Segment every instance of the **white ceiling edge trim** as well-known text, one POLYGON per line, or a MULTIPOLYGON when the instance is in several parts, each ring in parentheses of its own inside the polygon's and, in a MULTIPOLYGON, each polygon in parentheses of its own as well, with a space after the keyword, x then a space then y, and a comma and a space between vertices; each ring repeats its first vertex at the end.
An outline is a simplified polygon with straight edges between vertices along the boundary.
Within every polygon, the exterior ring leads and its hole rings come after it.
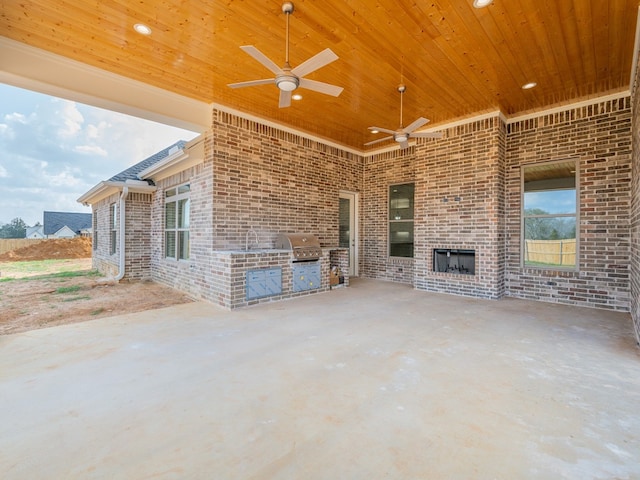
POLYGON ((79 62, 0 36, 0 82, 54 96, 64 98, 200 133, 211 127, 211 105, 186 97, 79 62))
POLYGON ((596 103, 609 101, 627 97, 631 94, 629 90, 623 91, 598 97, 591 98, 574 103, 564 105, 555 107, 545 110, 538 111, 527 114, 507 118, 506 124, 509 124, 553 114, 565 111, 588 106, 592 105, 596 103))
POLYGON ((215 103, 212 103, 213 108, 245 119, 251 121, 289 133, 294 134, 307 139, 353 154, 362 156, 364 152, 332 141, 306 132, 295 129, 268 119, 247 113, 230 107, 215 103))

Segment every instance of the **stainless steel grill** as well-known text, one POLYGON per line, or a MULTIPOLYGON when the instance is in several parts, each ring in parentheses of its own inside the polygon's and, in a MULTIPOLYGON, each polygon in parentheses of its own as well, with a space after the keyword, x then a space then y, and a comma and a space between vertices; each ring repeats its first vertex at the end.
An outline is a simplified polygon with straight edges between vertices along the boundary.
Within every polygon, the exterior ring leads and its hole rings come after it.
POLYGON ((322 252, 319 241, 315 235, 299 233, 282 233, 277 236, 275 247, 279 249, 291 250, 294 261, 310 261, 317 260, 322 254, 322 252))

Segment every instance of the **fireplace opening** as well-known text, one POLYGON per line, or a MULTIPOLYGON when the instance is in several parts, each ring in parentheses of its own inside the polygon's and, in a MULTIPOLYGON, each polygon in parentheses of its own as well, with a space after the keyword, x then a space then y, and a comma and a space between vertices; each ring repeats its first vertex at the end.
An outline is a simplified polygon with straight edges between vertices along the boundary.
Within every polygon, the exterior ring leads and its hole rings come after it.
POLYGON ((433 249, 433 272, 443 272, 470 275, 475 275, 475 250, 461 249, 433 249))

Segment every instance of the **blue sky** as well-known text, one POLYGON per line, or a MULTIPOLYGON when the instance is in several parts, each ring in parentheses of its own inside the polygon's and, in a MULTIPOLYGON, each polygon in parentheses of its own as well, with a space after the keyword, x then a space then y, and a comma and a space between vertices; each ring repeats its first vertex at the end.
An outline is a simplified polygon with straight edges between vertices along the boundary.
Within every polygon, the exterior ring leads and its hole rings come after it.
POLYGON ((576 189, 564 190, 556 190, 529 192, 525 193, 525 209, 533 209, 538 208, 550 214, 572 213, 576 213, 576 189))
POLYGON ((90 208, 77 203, 76 199, 100 182, 172 144, 178 140, 191 140, 197 133, 78 103, 0 84, 0 224, 8 223, 15 218, 22 218, 29 227, 42 220, 43 211, 90 212, 90 208))

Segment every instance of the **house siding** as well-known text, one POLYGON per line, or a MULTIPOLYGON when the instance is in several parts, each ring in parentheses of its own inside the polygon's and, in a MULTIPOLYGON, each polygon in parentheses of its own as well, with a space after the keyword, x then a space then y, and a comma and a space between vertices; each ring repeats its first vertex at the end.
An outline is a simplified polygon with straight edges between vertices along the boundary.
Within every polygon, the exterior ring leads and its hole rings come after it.
POLYGON ((507 141, 507 266, 506 287, 509 296, 558 303, 625 311, 630 309, 630 233, 631 169, 631 106, 629 96, 512 123, 508 126, 507 141), (577 159, 579 166, 579 200, 580 210, 578 271, 541 270, 520 267, 521 217, 521 165, 538 162, 565 159, 577 159))

